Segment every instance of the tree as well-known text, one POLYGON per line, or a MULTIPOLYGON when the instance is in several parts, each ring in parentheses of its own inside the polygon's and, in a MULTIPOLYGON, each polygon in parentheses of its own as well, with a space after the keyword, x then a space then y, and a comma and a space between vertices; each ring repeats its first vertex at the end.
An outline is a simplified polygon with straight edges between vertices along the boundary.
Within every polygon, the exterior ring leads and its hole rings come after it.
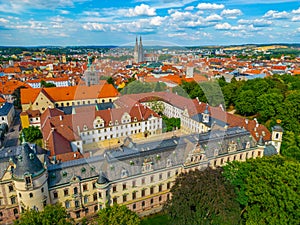
POLYGON ((165 88, 163 86, 160 82, 156 82, 155 85, 154 90, 155 92, 159 92, 164 91, 165 88))
POLYGON ((110 84, 114 85, 114 79, 112 77, 108 77, 110 78, 107 78, 107 83, 110 84))
POLYGON ((297 224, 300 220, 300 193, 299 189, 300 185, 300 164, 295 161, 289 160, 281 156, 277 155, 276 156, 259 158, 255 159, 250 159, 245 162, 234 161, 225 166, 223 174, 226 178, 235 188, 237 199, 243 209, 242 214, 243 223, 248 224, 297 224))
POLYGON ((27 128, 22 129, 22 132, 20 135, 20 139, 22 142, 22 133, 24 134, 25 141, 32 143, 33 143, 38 140, 42 138, 43 138, 41 131, 38 127, 32 126, 30 126, 27 128))
POLYGON ((255 95, 253 91, 251 90, 245 90, 247 91, 243 91, 239 94, 237 99, 235 103, 237 112, 241 114, 242 115, 252 115, 256 113, 255 103, 256 103, 255 95))
POLYGON ((264 94, 257 98, 256 107, 257 110, 259 114, 259 119, 263 122, 265 122, 278 114, 278 110, 283 100, 283 96, 281 94, 275 93, 266 93, 268 94, 264 94))
POLYGON ((45 80, 41 80, 41 87, 47 88, 51 87, 55 87, 57 86, 53 83, 44 81, 45 80))
POLYGON ((68 215, 67 214, 66 209, 59 204, 54 204, 56 205, 47 205, 44 210, 42 212, 31 209, 32 210, 25 210, 25 212, 21 214, 21 218, 17 220, 13 223, 16 225, 54 225, 52 224, 59 225, 72 225, 73 221, 70 219, 68 219, 68 215))
POLYGON ((127 85, 123 89, 121 93, 124 94, 133 94, 144 93, 151 92, 152 90, 151 85, 148 83, 143 83, 139 81, 135 81, 131 82, 127 85))
POLYGON ((108 206, 108 205, 103 209, 99 211, 97 220, 98 225, 138 225, 142 222, 141 221, 137 214, 128 209, 125 205, 119 205, 115 204, 112 206, 108 206))
POLYGON ((165 109, 165 108, 164 104, 160 101, 153 101, 151 104, 151 108, 152 110, 160 115, 163 115, 163 113, 165 109))
POLYGON ((169 118, 165 116, 162 116, 163 122, 163 128, 164 132, 169 132, 175 130, 176 128, 178 129, 180 128, 180 124, 181 124, 180 118, 173 118, 175 117, 169 118))
POLYGON ((236 196, 232 187, 222 175, 222 169, 218 168, 214 170, 209 167, 202 171, 196 170, 186 174, 182 174, 178 177, 176 179, 175 183, 171 189, 172 199, 168 201, 164 207, 165 211, 169 214, 171 224, 178 225, 191 225, 212 224, 221 225, 225 224, 232 225, 239 223, 240 211, 239 205, 235 198, 236 196))

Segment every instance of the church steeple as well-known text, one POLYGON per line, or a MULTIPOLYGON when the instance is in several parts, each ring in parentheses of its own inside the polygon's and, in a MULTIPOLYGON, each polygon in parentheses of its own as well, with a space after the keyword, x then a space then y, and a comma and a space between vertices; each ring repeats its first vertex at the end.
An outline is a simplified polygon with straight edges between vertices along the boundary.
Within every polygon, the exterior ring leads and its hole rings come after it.
POLYGON ((143 62, 144 60, 144 53, 142 41, 142 37, 140 35, 140 39, 138 43, 138 37, 136 37, 136 41, 134 49, 134 61, 137 63, 143 62))
POLYGON ((140 35, 140 40, 138 54, 138 60, 139 62, 143 62, 144 60, 144 53, 142 41, 142 37, 140 35))
POLYGON ((136 41, 134 49, 134 60, 137 64, 139 59, 138 57, 139 57, 138 53, 139 53, 138 38, 139 37, 136 37, 136 41))

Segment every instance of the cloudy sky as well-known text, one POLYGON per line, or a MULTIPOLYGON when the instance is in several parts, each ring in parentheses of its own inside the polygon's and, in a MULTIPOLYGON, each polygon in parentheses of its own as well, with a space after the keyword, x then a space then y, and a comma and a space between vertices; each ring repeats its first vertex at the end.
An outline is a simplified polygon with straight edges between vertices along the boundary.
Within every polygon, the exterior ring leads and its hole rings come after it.
POLYGON ((24 45, 28 46, 45 45, 57 45, 61 46, 74 45, 116 45, 120 46, 134 43, 136 35, 142 35, 146 44, 189 46, 196 45, 220 45, 254 43, 300 43, 300 0, 216 0, 206 1, 184 0, 51 0, 0 0, 0 45, 24 45))

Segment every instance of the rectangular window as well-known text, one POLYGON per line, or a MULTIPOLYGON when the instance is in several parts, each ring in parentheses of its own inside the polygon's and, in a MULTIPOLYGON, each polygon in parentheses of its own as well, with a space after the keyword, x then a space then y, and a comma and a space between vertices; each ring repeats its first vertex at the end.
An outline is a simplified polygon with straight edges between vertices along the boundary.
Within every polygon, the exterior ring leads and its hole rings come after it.
POLYGON ((141 178, 143 179, 141 181, 142 185, 145 184, 145 178, 141 178))
POLYGON ((117 186, 115 186, 117 185, 113 186, 113 193, 116 192, 117 192, 117 186))
POLYGON ((159 176, 159 180, 163 179, 162 178, 162 173, 160 173, 159 176))
POLYGON ((154 192, 154 187, 151 187, 150 190, 150 194, 153 194, 154 192))
POLYGON ((159 192, 163 191, 162 190, 162 184, 160 184, 159 187, 159 192))
POLYGON ((75 208, 79 208, 79 201, 77 199, 75 202, 75 208))
POLYGON ((126 202, 127 200, 127 195, 123 195, 123 202, 126 202))
POLYGON ((14 189, 13 185, 9 185, 8 188, 9 188, 9 192, 15 191, 14 190, 14 189))
POLYGON ((113 203, 116 204, 117 204, 117 197, 114 197, 113 199, 113 203))
POLYGON ((84 184, 83 187, 83 191, 87 191, 88 190, 87 185, 88 184, 84 184))
POLYGON ((136 181, 134 181, 136 180, 132 181, 132 187, 136 187, 136 181))
POLYGON ((133 200, 136 199, 136 192, 133 192, 132 194, 132 198, 133 200))
POLYGON ((123 183, 123 190, 126 190, 127 189, 126 184, 127 183, 123 183))
POLYGON ((58 192, 53 192, 53 198, 56 199, 58 198, 58 192))
POLYGON ((144 197, 145 195, 145 189, 143 189, 141 193, 141 196, 144 197))
POLYGON ((66 189, 64 191, 64 196, 68 196, 69 195, 69 191, 70 190, 66 189))
POLYGON ((170 189, 171 185, 171 183, 169 181, 167 184, 167 189, 170 189))
POLYGON ((16 202, 16 198, 15 197, 11 197, 11 204, 15 204, 16 202))

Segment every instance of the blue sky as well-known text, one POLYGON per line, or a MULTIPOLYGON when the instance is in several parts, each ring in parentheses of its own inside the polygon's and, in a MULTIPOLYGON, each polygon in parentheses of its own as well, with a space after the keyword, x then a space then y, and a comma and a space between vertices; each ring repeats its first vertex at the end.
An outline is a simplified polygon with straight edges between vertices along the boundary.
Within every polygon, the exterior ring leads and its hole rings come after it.
POLYGON ((255 43, 300 43, 300 0, 219 0, 213 1, 171 0, 73 0, 0 0, 0 45, 15 45, 22 46, 53 45, 57 46, 78 45, 116 45, 120 46, 134 43, 136 35, 142 35, 145 44, 154 45, 176 45, 181 46, 204 45, 221 45, 255 43))

